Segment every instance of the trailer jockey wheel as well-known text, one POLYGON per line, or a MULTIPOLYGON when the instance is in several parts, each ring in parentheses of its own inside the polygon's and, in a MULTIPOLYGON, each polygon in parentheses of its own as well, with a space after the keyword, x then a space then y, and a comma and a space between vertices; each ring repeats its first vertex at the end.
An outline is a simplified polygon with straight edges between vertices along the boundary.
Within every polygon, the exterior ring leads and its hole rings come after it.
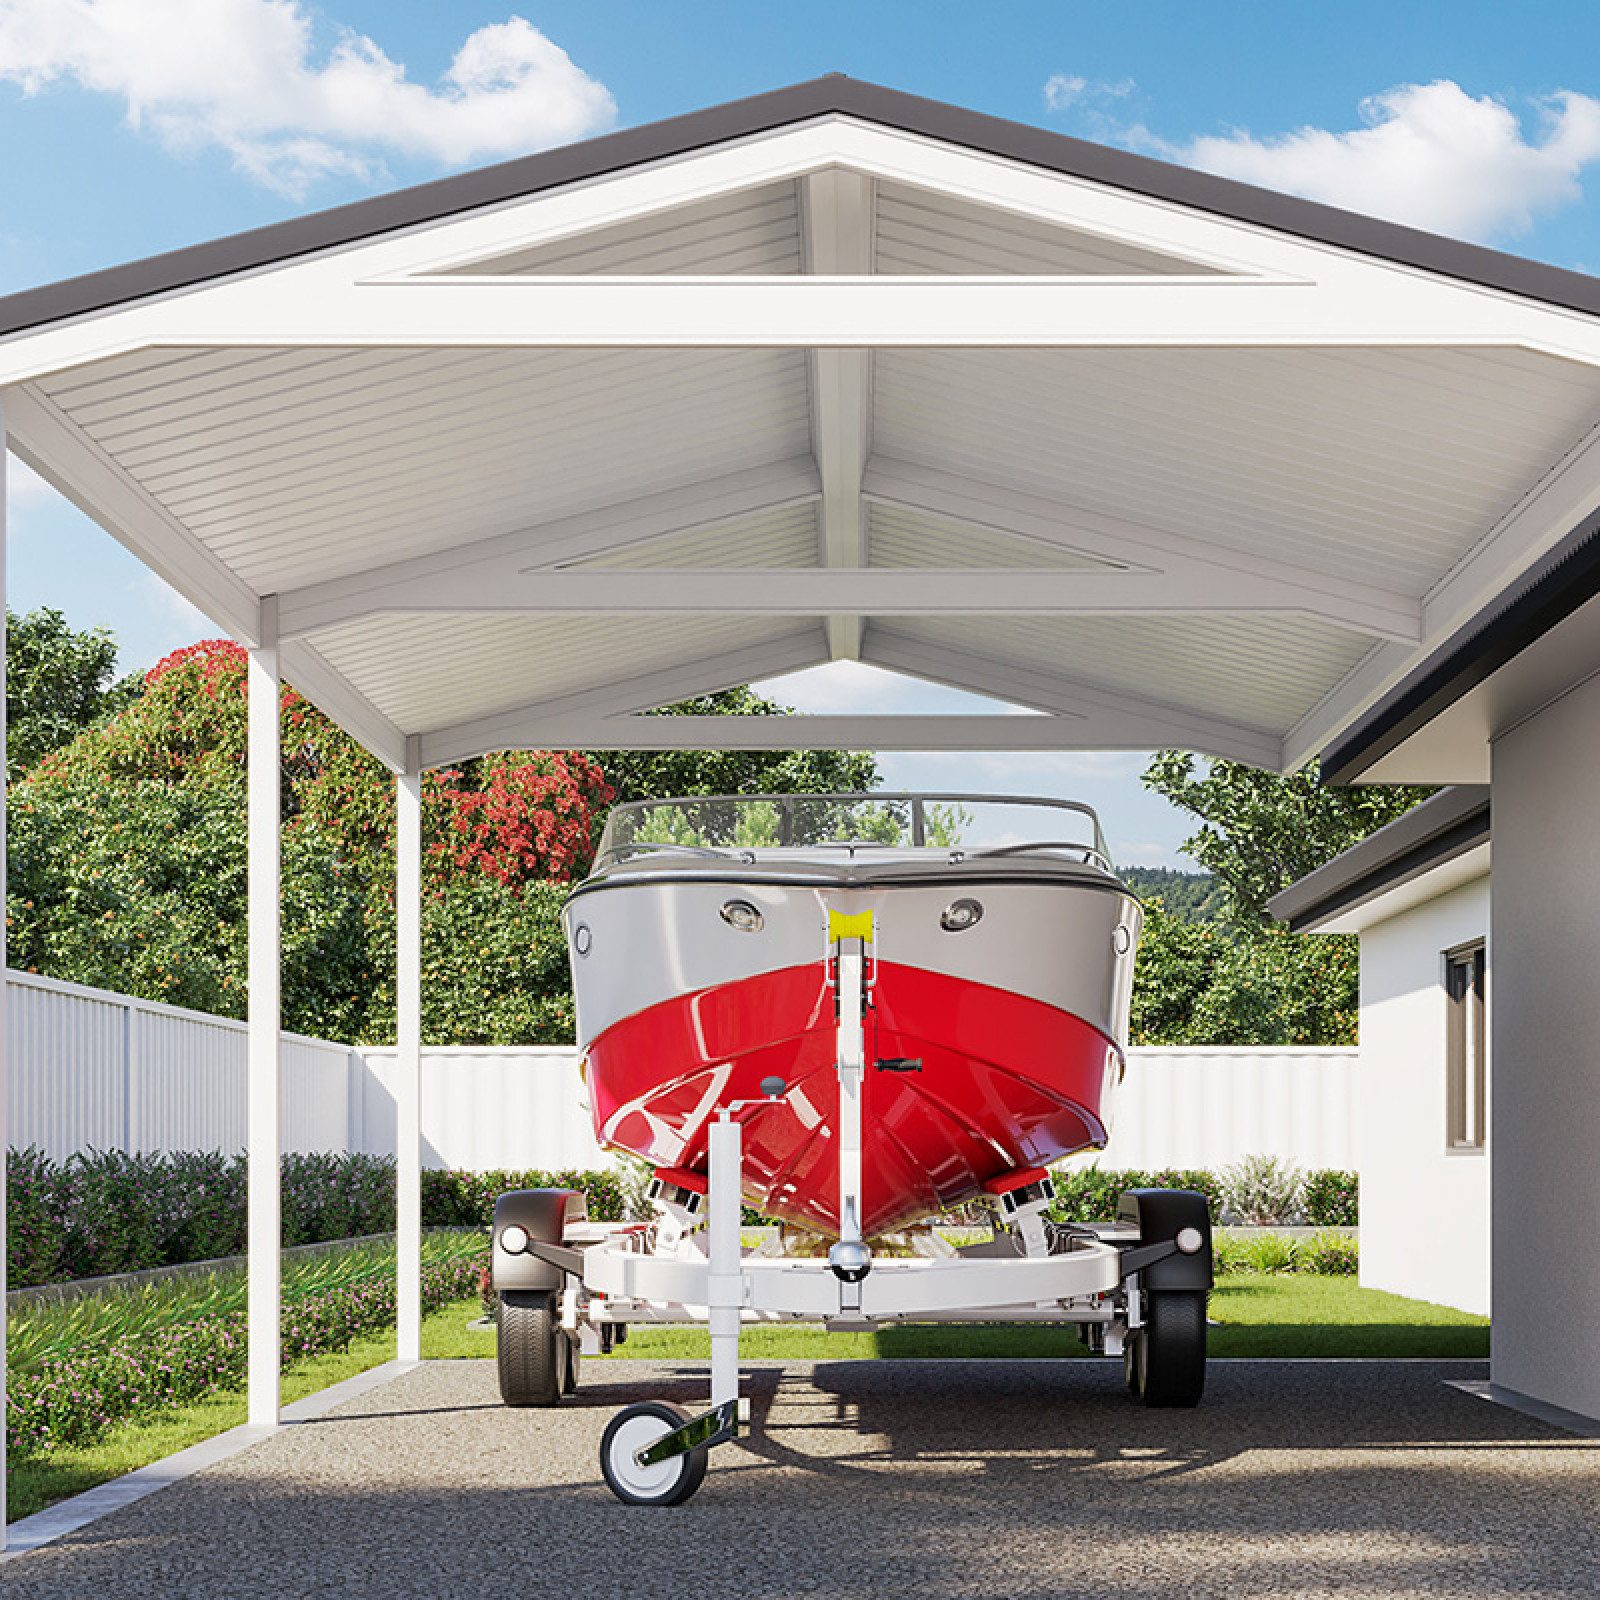
POLYGON ((509 1406, 554 1406, 567 1391, 565 1376, 569 1364, 575 1368, 575 1359, 563 1348, 568 1340, 559 1325, 555 1293, 548 1291, 502 1291, 497 1300, 497 1353, 499 1386, 503 1402, 509 1406))
POLYGON ((1148 1408, 1189 1408, 1200 1403, 1206 1379, 1206 1295, 1203 1291, 1169 1290, 1146 1293, 1145 1322, 1133 1344, 1130 1386, 1148 1408))
POLYGON ((635 1454, 692 1419, 690 1413, 668 1402, 650 1401, 630 1405, 615 1416, 605 1430, 600 1450, 601 1468, 608 1486, 621 1502, 631 1505, 673 1506, 685 1503, 698 1489, 706 1476, 708 1449, 705 1445, 650 1465, 640 1465, 635 1454))

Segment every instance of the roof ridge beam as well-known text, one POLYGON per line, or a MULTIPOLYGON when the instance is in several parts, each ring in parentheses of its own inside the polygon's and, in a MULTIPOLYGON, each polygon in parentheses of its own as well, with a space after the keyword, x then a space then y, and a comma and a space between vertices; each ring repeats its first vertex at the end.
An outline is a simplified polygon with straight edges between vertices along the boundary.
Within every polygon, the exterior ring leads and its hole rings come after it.
POLYGON ((1167 577, 1192 597, 1191 611, 1236 609, 1240 593, 1254 597, 1246 609, 1273 610, 1302 615, 1356 631, 1416 644, 1422 637, 1422 608, 1416 598, 1368 584, 1304 569, 1275 558, 1256 555, 1017 490, 886 457, 872 457, 862 486, 865 499, 1036 541, 1167 577))
MULTIPOLYGON (((866 566, 866 521, 861 489, 870 447, 873 378, 871 350, 808 349, 813 450, 822 487, 820 553, 825 567, 858 568, 866 566)), ((798 181, 803 272, 811 275, 865 277, 873 271, 875 252, 875 182, 857 171, 831 166, 802 176, 798 181)), ((831 613, 825 622, 831 659, 857 659, 864 627, 860 614, 831 613)))
POLYGON ((280 596, 280 634, 287 639, 384 613, 457 609, 437 602, 441 596, 454 593, 491 595, 519 579, 560 562, 577 561, 672 534, 705 529, 816 500, 821 490, 812 458, 796 457, 605 507, 596 508, 505 534, 284 591, 280 596))

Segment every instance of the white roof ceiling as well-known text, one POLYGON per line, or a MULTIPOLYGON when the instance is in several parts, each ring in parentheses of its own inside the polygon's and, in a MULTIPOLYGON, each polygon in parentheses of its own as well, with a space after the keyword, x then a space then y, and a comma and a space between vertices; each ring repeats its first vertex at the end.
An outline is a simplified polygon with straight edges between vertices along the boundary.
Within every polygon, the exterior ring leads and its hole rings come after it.
POLYGON ((630 136, 639 158, 536 167, 477 205, 441 184, 391 228, 314 218, 316 239, 207 272, 166 262, 106 286, 0 302, 0 398, 12 448, 239 638, 257 642, 277 617, 286 675, 395 766, 509 745, 707 743, 1129 747, 1174 743, 1282 767, 1315 753, 1600 501, 1600 320, 1590 308, 1516 290, 1504 259, 1282 201, 1289 227, 1263 221, 1269 198, 1207 179, 1203 207, 1162 192, 1164 170, 1126 157, 1104 178, 1078 145, 951 112, 985 139, 948 138, 883 90, 814 87, 807 115, 732 118, 721 137, 630 136), (716 729, 632 716, 665 700, 850 656, 1039 708, 1037 718, 843 718, 716 729))

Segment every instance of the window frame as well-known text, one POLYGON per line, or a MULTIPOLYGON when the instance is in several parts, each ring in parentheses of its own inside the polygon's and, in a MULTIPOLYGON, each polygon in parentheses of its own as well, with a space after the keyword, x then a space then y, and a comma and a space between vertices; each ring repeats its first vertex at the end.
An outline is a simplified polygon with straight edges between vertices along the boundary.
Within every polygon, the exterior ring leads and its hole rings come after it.
POLYGON ((1481 1154, 1486 1149, 1488 1116, 1487 1087, 1489 1045, 1487 988, 1488 982, 1486 939, 1479 938, 1444 951, 1442 957, 1442 983, 1446 1001, 1445 1144, 1450 1154, 1481 1154))

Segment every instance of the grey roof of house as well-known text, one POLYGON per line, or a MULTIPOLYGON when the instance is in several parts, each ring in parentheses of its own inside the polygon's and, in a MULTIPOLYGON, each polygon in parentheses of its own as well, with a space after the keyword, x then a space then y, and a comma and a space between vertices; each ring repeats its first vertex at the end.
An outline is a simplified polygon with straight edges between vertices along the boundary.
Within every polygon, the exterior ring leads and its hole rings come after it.
POLYGON ((1487 785, 1458 785, 1444 789, 1276 895, 1267 904, 1272 915, 1295 932, 1305 930, 1411 880, 1475 848, 1490 837, 1490 791, 1487 785))

